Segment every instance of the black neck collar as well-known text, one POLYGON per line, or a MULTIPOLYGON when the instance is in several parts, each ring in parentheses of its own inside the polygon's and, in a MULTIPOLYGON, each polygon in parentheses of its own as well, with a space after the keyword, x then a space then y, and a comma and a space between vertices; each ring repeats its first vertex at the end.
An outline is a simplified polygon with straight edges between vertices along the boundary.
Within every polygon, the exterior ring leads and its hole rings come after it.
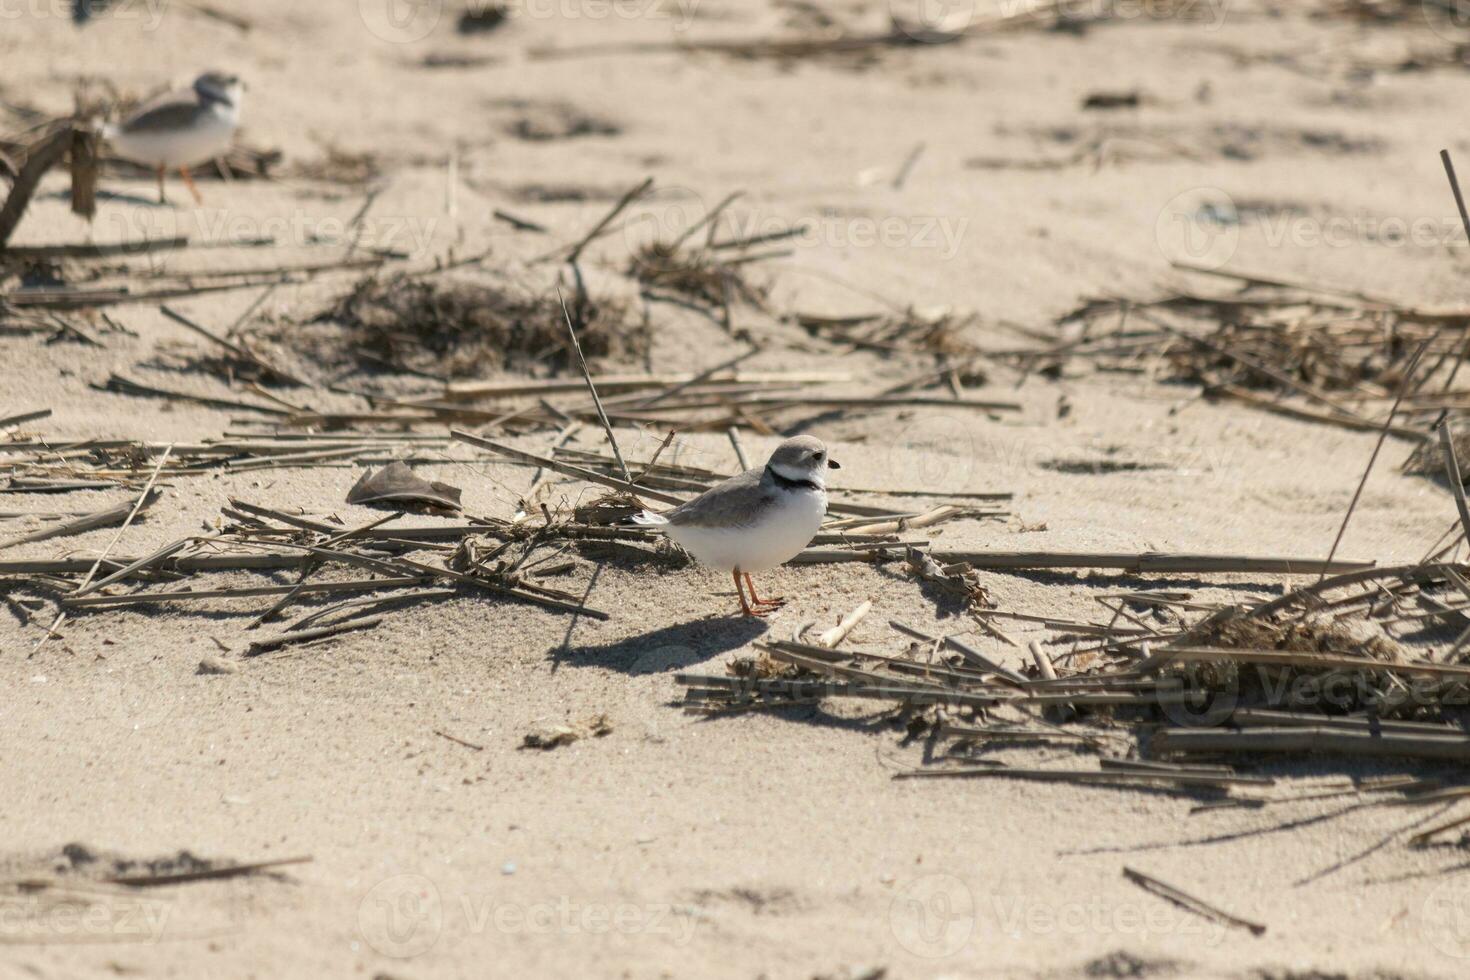
POLYGON ((203 102, 218 104, 232 108, 234 107, 234 102, 227 96, 221 93, 203 88, 200 88, 195 91, 203 102))
POLYGON ((787 490, 794 490, 799 488, 819 491, 823 488, 816 482, 808 479, 802 480, 792 479, 784 476, 768 464, 764 471, 778 487, 787 490))

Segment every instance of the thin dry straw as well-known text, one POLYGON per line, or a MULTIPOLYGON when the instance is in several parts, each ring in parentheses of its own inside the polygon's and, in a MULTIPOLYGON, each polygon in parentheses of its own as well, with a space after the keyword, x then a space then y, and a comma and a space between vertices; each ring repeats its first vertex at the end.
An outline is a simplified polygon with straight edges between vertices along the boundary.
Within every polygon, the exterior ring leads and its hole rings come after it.
POLYGON ((632 483, 632 476, 624 460, 612 428, 590 373, 577 337, 562 291, 558 284, 557 293, 568 329, 572 348, 576 355, 579 366, 585 380, 602 426, 607 436, 618 465, 626 481, 632 483))
POLYGON ((1393 420, 1404 396, 1410 388, 1410 383, 1420 360, 1432 341, 1432 336, 1423 342, 1413 356, 1405 372, 1396 398, 1384 423, 1375 446, 1332 545, 1319 573, 1318 584, 1325 579, 1349 522, 1386 439, 1393 420))
POLYGON ((1468 237, 1470 237, 1470 211, 1468 211, 1459 186, 1451 158, 1447 149, 1441 149, 1440 156, 1450 184, 1457 206, 1460 215, 1468 237))
MULTIPOLYGON (((78 591, 89 585, 113 548, 149 499, 160 473, 173 451, 171 443, 164 451, 127 517, 112 538, 102 553, 83 578, 78 591)), ((33 653, 38 650, 52 637, 65 621, 67 617, 67 612, 64 608, 57 615, 51 626, 44 632, 33 648, 33 653)))
POLYGON ((1215 922, 1225 925, 1246 930, 1256 936, 1262 935, 1268 930, 1265 925, 1240 918, 1224 911, 1200 899, 1145 873, 1126 867, 1122 869, 1125 878, 1147 891, 1170 902, 1180 908, 1215 922))
POLYGON ((1439 435, 1446 472, 1467 541, 1470 541, 1470 508, 1467 503, 1460 467, 1456 455, 1453 443, 1450 420, 1446 418, 1441 422, 1439 435))

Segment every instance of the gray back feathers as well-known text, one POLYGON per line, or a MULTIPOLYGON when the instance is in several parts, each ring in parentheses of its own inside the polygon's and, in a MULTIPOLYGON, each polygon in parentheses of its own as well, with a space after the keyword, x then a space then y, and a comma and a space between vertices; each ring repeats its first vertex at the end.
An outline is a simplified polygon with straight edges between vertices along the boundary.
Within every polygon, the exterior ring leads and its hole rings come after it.
POLYGON ((186 129, 192 126, 200 116, 209 111, 209 106, 193 90, 168 93, 146 104, 119 125, 120 132, 132 133, 167 132, 186 129))
POLYGON ((748 525, 757 520, 762 512, 776 501, 779 491, 771 480, 765 477, 763 469, 751 469, 727 480, 664 515, 671 524, 676 526, 739 527, 748 525))

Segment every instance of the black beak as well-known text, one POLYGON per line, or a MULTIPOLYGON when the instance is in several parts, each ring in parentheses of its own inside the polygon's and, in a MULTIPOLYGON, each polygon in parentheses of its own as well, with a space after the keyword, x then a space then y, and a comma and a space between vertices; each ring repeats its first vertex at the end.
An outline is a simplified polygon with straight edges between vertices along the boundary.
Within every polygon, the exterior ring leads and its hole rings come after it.
POLYGON ((839 463, 834 460, 828 459, 828 468, 833 469, 840 469, 841 467, 839 463))

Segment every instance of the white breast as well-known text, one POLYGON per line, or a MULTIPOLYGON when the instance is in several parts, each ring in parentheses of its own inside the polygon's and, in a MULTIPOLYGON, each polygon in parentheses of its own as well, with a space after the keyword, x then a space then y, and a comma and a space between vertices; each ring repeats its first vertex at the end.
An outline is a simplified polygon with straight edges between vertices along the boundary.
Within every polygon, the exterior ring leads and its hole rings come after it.
POLYGON ((782 492, 779 502, 764 511, 761 519, 743 527, 719 528, 671 525, 663 529, 671 538, 703 564, 721 571, 757 572, 772 568, 793 558, 805 548, 820 527, 826 512, 826 492, 802 489, 782 492))

